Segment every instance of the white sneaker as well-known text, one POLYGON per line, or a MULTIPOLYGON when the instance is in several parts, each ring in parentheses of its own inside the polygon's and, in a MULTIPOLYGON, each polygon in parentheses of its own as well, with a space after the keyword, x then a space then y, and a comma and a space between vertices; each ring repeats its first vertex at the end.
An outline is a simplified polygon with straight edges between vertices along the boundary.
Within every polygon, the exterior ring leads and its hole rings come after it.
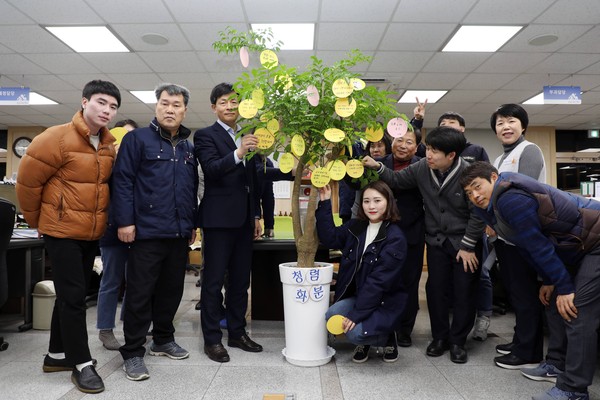
POLYGON ((488 334, 488 329, 490 325, 490 318, 487 316, 478 316, 475 322, 472 336, 474 340, 481 341, 486 341, 488 334))

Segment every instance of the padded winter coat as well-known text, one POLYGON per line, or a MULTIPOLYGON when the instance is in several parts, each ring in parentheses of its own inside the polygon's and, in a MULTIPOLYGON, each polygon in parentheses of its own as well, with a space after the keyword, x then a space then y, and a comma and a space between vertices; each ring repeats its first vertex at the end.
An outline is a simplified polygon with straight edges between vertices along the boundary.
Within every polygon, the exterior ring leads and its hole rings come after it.
POLYGON ((70 123, 51 127, 33 139, 21 161, 18 170, 16 190, 21 210, 28 224, 43 234, 58 238, 67 238, 79 240, 98 240, 103 234, 107 225, 109 198, 108 181, 112 170, 115 154, 113 143, 115 139, 106 127, 100 131, 100 140, 97 151, 89 141, 90 131, 83 118, 82 112, 78 110, 70 123))

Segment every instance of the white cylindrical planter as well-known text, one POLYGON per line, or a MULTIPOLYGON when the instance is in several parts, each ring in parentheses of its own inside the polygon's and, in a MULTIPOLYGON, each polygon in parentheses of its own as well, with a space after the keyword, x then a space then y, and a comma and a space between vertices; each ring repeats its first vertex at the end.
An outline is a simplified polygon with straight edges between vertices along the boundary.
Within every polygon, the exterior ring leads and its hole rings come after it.
POLYGON ((329 306, 330 289, 333 273, 333 264, 315 262, 315 268, 298 268, 296 262, 279 264, 280 277, 283 287, 285 333, 286 347, 281 351, 288 362, 298 366, 319 366, 328 363, 336 351, 327 345, 327 335, 325 314, 329 306))

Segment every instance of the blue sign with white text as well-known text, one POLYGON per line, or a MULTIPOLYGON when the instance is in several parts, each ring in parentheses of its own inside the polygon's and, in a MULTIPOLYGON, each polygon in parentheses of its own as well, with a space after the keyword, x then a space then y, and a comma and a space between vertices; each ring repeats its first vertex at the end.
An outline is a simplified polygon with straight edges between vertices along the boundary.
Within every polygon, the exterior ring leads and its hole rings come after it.
POLYGON ((544 86, 544 104, 581 104, 581 86, 544 86))
POLYGON ((29 104, 30 88, 20 87, 0 87, 0 105, 25 105, 29 104))

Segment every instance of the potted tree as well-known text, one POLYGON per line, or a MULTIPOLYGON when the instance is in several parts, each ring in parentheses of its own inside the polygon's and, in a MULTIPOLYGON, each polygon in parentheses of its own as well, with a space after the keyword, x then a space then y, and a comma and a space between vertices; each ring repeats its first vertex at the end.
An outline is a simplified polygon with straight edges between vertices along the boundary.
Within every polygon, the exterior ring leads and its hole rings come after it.
POLYGON ((217 52, 226 54, 239 53, 242 64, 248 68, 251 53, 259 54, 260 65, 242 74, 233 85, 238 95, 242 129, 240 134, 252 132, 260 138, 256 152, 273 155, 283 173, 296 169, 291 198, 293 232, 297 251, 297 261, 280 265, 280 275, 283 285, 286 345, 283 353, 289 362, 296 365, 315 366, 327 363, 335 352, 327 344, 324 315, 329 303, 329 284, 332 278, 332 264, 314 262, 319 244, 316 230, 315 215, 318 199, 318 190, 311 190, 304 211, 300 205, 303 171, 310 170, 312 189, 322 187, 332 180, 341 180, 347 175, 364 184, 375 178, 376 172, 364 169, 352 150, 355 143, 366 140, 379 141, 383 134, 383 121, 389 129, 397 130, 412 129, 406 116, 397 113, 392 93, 366 85, 352 69, 359 63, 369 62, 371 58, 356 50, 351 51, 347 57, 327 67, 318 57, 311 57, 312 62, 303 70, 279 63, 277 54, 282 42, 272 44, 273 34, 269 31, 240 32, 228 27, 213 46, 217 52), (307 314, 308 322, 299 316, 307 314))

